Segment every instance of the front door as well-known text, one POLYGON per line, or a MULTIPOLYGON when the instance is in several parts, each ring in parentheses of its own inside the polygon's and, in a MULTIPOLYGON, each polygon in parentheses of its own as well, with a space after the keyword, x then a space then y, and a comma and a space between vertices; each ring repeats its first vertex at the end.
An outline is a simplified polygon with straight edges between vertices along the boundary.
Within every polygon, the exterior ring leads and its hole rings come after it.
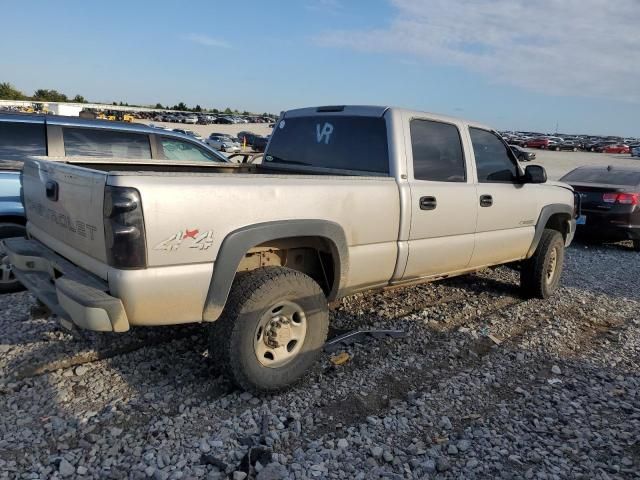
POLYGON ((408 160, 409 180, 411 192, 411 222, 409 240, 409 255, 403 279, 407 280, 428 276, 445 274, 464 269, 468 266, 473 252, 477 213, 476 190, 472 180, 462 146, 460 125, 415 118, 410 121, 411 156, 408 160))
POLYGON ((537 194, 539 190, 536 184, 522 184, 519 180, 521 173, 515 157, 509 148, 497 134, 488 130, 470 127, 469 132, 475 159, 477 178, 477 191, 478 219, 476 233, 476 244, 470 266, 479 267, 522 259, 529 249, 533 240, 537 218, 537 194))

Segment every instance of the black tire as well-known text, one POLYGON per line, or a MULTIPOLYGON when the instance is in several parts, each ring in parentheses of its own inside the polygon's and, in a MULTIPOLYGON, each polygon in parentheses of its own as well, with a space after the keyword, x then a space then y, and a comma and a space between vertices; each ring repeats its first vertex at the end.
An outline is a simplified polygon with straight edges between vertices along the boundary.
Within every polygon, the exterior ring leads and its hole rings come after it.
POLYGON ((640 239, 636 240, 633 240, 633 250, 637 252, 640 252, 640 239))
MULTIPOLYGON (((4 252, 0 251, 0 294, 15 292, 23 290, 25 289, 20 283, 11 273, 9 266, 4 264, 5 257, 4 252)), ((5 238, 20 237, 25 235, 25 227, 21 225, 12 223, 0 223, 0 240, 5 238)))
MULTIPOLYGON (((212 324, 209 333, 209 355, 227 377, 240 388, 256 392, 270 392, 280 390, 297 382, 316 361, 321 352, 327 337, 329 321, 327 300, 323 291, 315 281, 303 273, 283 267, 264 267, 238 276, 234 282, 224 310, 220 318, 212 324), (304 338, 296 353, 283 353, 292 356, 283 365, 273 366, 264 365, 271 361, 266 354, 260 361, 258 350, 263 347, 261 340, 268 343, 268 327, 261 327, 266 317, 271 323, 279 304, 284 303, 301 307, 306 330, 304 338)), ((285 332, 286 345, 279 345, 288 351, 290 342, 285 332)), ((281 341, 278 333, 276 341, 281 341)))
POLYGON ((522 292, 525 297, 546 299, 555 293, 559 285, 564 263, 564 241, 561 233, 556 230, 549 229, 545 229, 535 252, 532 257, 522 262, 520 278, 522 292), (552 263, 554 264, 553 273, 549 274, 552 263), (555 262, 551 259, 555 257, 555 262))

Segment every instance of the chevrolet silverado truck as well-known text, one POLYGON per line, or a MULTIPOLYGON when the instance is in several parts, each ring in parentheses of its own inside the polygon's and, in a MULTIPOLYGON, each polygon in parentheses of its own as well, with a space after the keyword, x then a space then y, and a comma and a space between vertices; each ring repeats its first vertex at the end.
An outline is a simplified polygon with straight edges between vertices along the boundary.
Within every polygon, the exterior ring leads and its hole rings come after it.
POLYGON ((522 170, 507 143, 490 127, 449 117, 395 108, 367 106, 331 106, 287 111, 278 119, 261 164, 218 165, 193 162, 138 163, 134 160, 79 158, 57 160, 34 158, 25 162, 22 178, 28 236, 3 241, 15 276, 58 317, 64 327, 123 333, 133 327, 201 322, 209 325, 209 355, 238 386, 258 392, 282 389, 302 377, 318 356, 327 338, 329 302, 356 292, 446 278, 501 264, 517 264, 525 296, 546 298, 558 289, 566 246, 572 241, 579 208, 571 186, 547 181, 544 168, 533 164, 522 170))

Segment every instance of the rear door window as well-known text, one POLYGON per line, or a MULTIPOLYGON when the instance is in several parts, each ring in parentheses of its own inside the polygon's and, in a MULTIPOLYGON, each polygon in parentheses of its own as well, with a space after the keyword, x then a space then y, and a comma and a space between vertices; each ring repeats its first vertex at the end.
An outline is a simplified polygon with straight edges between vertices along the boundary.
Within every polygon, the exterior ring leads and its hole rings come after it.
POLYGON ((223 161, 212 153, 189 142, 174 138, 166 137, 161 137, 161 142, 163 153, 166 159, 178 161, 223 161))
POLYGON ((10 122, 0 122, 0 160, 24 160, 26 157, 35 155, 38 156, 46 155, 46 136, 44 123, 10 122))
POLYGON ((356 173, 381 174, 389 174, 389 166, 386 124, 384 118, 378 117, 327 115, 286 118, 276 123, 263 164, 295 166, 342 170, 356 173))
POLYGON ((421 180, 447 182, 466 182, 466 176, 465 161, 459 132, 456 126, 435 121, 415 119, 411 121, 410 127, 413 157, 414 179, 421 180))
POLYGON ((70 157, 80 156, 137 159, 151 159, 151 153, 149 137, 145 134, 113 130, 84 128, 70 128, 64 127, 63 133, 65 156, 70 157))

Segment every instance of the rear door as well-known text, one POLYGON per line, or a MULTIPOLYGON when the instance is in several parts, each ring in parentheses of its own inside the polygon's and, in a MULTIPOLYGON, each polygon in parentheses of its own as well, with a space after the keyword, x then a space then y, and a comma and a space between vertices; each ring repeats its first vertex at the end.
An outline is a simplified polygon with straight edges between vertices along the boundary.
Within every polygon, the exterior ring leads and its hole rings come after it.
POLYGON ((476 235, 476 243, 471 263, 472 267, 481 267, 523 258, 532 244, 538 214, 537 199, 540 186, 532 184, 523 184, 518 181, 520 173, 515 157, 509 148, 498 135, 491 131, 470 126, 469 132, 474 154, 477 179, 477 195, 475 202, 478 207, 476 235))
POLYGON ((477 216, 476 189, 470 174, 469 163, 464 154, 461 131, 461 126, 424 118, 414 117, 408 119, 409 137, 405 139, 411 196, 411 221, 409 240, 409 255, 403 278, 407 280, 427 276, 449 273, 466 268, 472 257, 477 216))
POLYGON ((23 174, 23 191, 29 232, 35 237, 64 256, 72 256, 74 250, 106 263, 106 254, 103 219, 104 189, 107 177, 106 173, 56 162, 37 160, 27 160, 24 165, 23 174))

